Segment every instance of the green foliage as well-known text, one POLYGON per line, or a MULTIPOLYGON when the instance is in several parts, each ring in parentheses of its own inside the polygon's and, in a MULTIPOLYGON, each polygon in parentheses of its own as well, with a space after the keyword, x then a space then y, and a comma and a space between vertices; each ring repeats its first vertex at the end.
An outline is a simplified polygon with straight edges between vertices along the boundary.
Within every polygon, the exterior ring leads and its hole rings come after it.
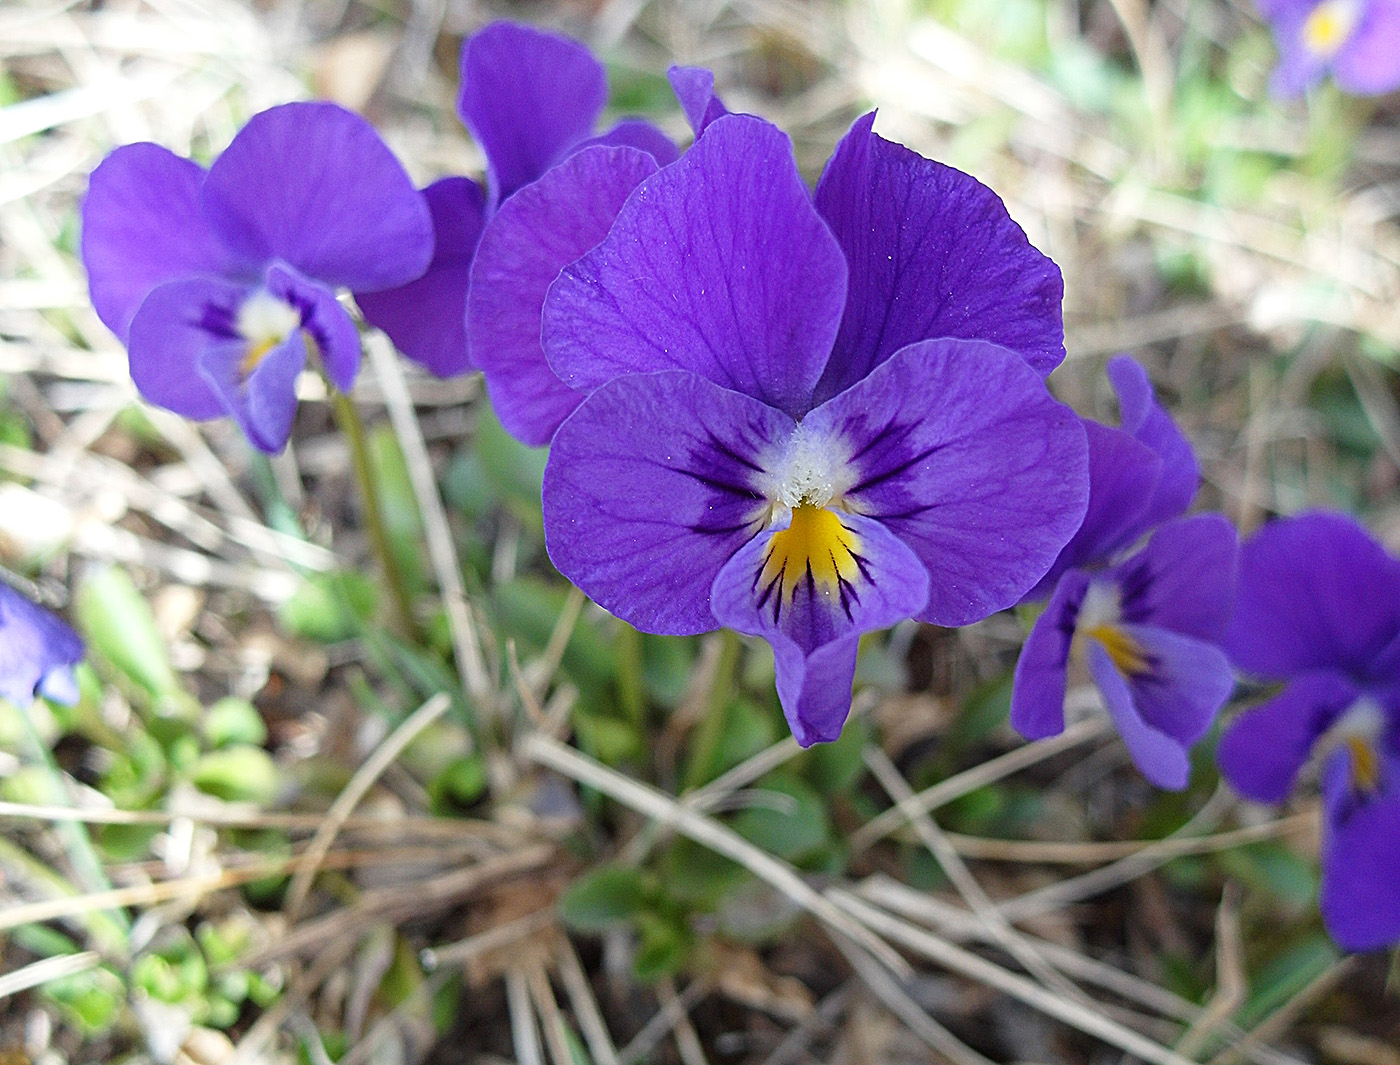
POLYGON ((604 866, 577 880, 561 898, 559 904, 561 918, 574 929, 587 932, 599 932, 630 919, 640 911, 650 892, 640 871, 633 868, 617 866, 604 866))
POLYGON ((163 708, 183 701, 183 689, 171 665, 166 647, 149 606, 125 570, 109 567, 94 571, 79 585, 75 601, 75 611, 79 626, 88 640, 90 652, 99 657, 163 708))
POLYGON ((379 600, 375 584, 364 574, 353 570, 314 574, 306 579, 279 609, 279 622, 288 634, 325 643, 335 643, 357 635, 374 615, 379 600))

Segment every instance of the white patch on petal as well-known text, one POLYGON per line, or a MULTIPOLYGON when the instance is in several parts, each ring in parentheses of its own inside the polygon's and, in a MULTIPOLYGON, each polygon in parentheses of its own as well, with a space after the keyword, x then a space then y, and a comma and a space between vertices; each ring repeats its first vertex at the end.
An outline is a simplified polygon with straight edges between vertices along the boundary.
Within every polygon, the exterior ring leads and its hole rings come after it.
POLYGON ((856 482, 856 474, 850 463, 850 448, 842 439, 815 434, 799 422, 791 437, 777 454, 763 464, 767 472, 758 486, 771 501, 789 509, 804 505, 821 508, 840 504, 841 498, 856 482))
POLYGON ((239 307, 235 325, 240 336, 253 348, 274 347, 280 344, 302 324, 301 312, 297 308, 266 291, 259 289, 246 298, 239 307))

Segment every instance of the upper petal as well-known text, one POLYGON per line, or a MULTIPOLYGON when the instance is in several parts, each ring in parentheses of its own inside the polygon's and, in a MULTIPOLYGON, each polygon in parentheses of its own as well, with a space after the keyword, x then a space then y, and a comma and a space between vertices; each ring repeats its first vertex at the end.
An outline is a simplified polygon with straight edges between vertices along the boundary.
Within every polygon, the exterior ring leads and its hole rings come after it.
POLYGON ((562 383, 550 367, 540 343, 540 321, 547 291, 562 268, 602 241, 631 190, 658 168, 650 155, 632 148, 597 146, 576 153, 502 204, 485 229, 472 270, 466 327, 474 364, 484 371, 493 406, 506 430, 533 447, 547 444, 564 419, 585 396, 562 383))
POLYGON ((1239 542, 1233 525, 1220 514, 1201 514, 1168 522, 1156 530, 1143 549, 1108 572, 1121 589, 1124 620, 1165 628, 1217 644, 1223 639, 1234 597, 1239 542))
POLYGON ((1063 360, 1062 279, 1058 266, 1031 245, 996 193, 965 173, 932 161, 872 133, 873 112, 858 120, 836 149, 818 184, 815 204, 838 238, 851 272, 845 311, 833 354, 818 389, 818 401, 841 392, 908 343, 944 337, 988 340, 1019 353, 1044 377, 1063 360))
POLYGON ((680 152, 672 141, 657 127, 644 119, 628 118, 621 120, 602 134, 582 142, 571 150, 575 152, 584 148, 599 145, 607 147, 630 147, 648 154, 660 166, 668 165, 680 157, 680 152))
POLYGON ((564 36, 514 22, 498 20, 465 40, 461 58, 461 88, 458 113, 487 156, 489 201, 492 207, 539 177, 580 142, 589 137, 607 102, 605 69, 586 47, 564 36))
POLYGON ((50 697, 60 694, 72 694, 74 698, 55 701, 76 702, 76 692, 60 690, 63 686, 56 682, 83 656, 83 642, 73 630, 55 614, 32 603, 6 583, 0 580, 0 698, 8 699, 27 712, 37 692, 50 697), (55 683, 45 684, 52 677, 55 683))
POLYGON ((125 343, 128 339, 131 321, 142 301, 160 283, 194 275, 219 275, 235 271, 235 264, 201 215, 199 198, 206 171, 194 163, 150 142, 117 147, 92 173, 82 208, 81 256, 87 272, 91 298, 100 319, 125 343))
POLYGON ((1157 453, 1162 460, 1162 475, 1143 516, 1144 524, 1149 527, 1186 512, 1199 484, 1199 466, 1191 444, 1163 407, 1159 404, 1147 373, 1136 361, 1126 355, 1109 360, 1107 371, 1118 398, 1122 429, 1157 453))
POLYGON ((667 77, 695 136, 699 136, 711 122, 729 112, 718 95, 714 91, 715 78, 712 72, 706 68, 674 65, 667 70, 667 77))
POLYGON ((1357 700, 1360 691, 1342 675, 1327 670, 1296 675, 1282 692, 1237 716, 1226 728, 1217 747, 1217 761, 1224 776, 1238 793, 1260 802, 1277 803, 1287 798, 1297 775, 1310 756, 1315 741, 1357 700))
POLYGON ((484 222, 485 202, 480 185, 464 177, 448 177, 430 185, 421 191, 431 213, 435 239, 434 255, 424 275, 402 286, 374 292, 356 292, 356 300, 367 321, 386 332, 400 352, 442 378, 467 372, 473 368, 468 356, 465 316, 469 273, 484 222))
POLYGON ((549 292, 543 319, 543 346, 556 373, 569 386, 588 391, 621 374, 683 368, 798 416, 805 412, 837 330, 847 271, 839 247, 816 212, 798 173, 788 138, 773 125, 748 115, 718 118, 681 160, 644 181, 624 206, 606 240, 563 271, 549 292))
POLYGON ((1087 508, 1083 521, 1044 577, 1025 597, 1029 600, 1043 598, 1065 572, 1077 567, 1099 565, 1141 536, 1147 527, 1144 517, 1163 470, 1160 457, 1129 434, 1085 418, 1082 423, 1086 435, 1089 477, 1089 492, 1087 508))
POLYGON ((1351 39, 1335 56, 1332 67, 1337 83, 1349 92, 1374 95, 1388 93, 1400 87, 1400 4, 1392 0, 1375 0, 1367 5, 1361 21, 1351 39))
POLYGON ((914 616, 923 606, 928 593, 928 573, 921 561, 903 542, 877 522, 856 514, 826 511, 819 518, 839 530, 829 566, 822 558, 803 557, 782 542, 792 529, 787 524, 769 528, 743 546, 719 572, 712 587, 713 614, 721 624, 768 640, 774 649, 778 695, 796 738, 804 746, 838 737, 848 712, 859 635, 914 616))
POLYGON ((433 226, 427 205, 396 158, 365 119, 332 103, 300 102, 278 106, 254 115, 212 166, 202 188, 202 209, 215 233, 244 259, 264 264, 278 258, 321 283, 368 291, 399 286, 423 274, 433 255, 433 226))
POLYGON ((909 345, 851 388, 811 413, 803 423, 848 443, 855 480, 846 497, 852 509, 881 521, 915 551, 931 575, 928 603, 919 619, 946 626, 968 624, 1017 602, 1044 573, 1083 517, 1088 493, 1086 448, 1080 419, 1050 396, 1038 374, 1015 353, 981 341, 938 340, 909 345))
POLYGON ((1400 561, 1388 554, 1357 521, 1343 514, 1316 512, 1270 522, 1254 534, 1241 548, 1236 603, 1226 639, 1227 650, 1238 667, 1265 677, 1282 677, 1313 669, 1339 670, 1361 681, 1383 680, 1373 675, 1382 652, 1400 633, 1400 561))
POLYGON ((605 608, 643 631, 671 634, 699 633, 717 627, 710 604, 710 588, 721 567, 756 533, 768 503, 756 487, 760 458, 793 432, 791 418, 749 397, 722 389, 695 374, 672 371, 618 378, 594 393, 561 425, 553 441, 542 488, 545 535, 550 558, 559 571, 605 608))
POLYGON ((1035 741, 1064 731, 1064 707, 1069 659, 1077 615, 1090 583, 1090 577, 1082 571, 1072 569, 1060 578, 1044 610, 1036 620, 1021 650, 1014 671, 1010 713, 1011 725, 1025 738, 1035 741))

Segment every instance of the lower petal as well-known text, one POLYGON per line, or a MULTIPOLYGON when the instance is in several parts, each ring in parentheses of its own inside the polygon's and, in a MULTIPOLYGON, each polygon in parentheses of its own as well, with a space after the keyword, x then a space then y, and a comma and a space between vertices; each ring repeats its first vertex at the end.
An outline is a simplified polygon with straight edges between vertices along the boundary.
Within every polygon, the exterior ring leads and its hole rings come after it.
POLYGON ((1103 698, 1109 715, 1125 744, 1134 763, 1149 781, 1160 787, 1173 790, 1183 790, 1189 782, 1190 767, 1185 745, 1148 724, 1139 711, 1129 684, 1113 663, 1107 651, 1095 640, 1087 642, 1087 655, 1090 672, 1103 698))
MULTIPOLYGON (((1400 793, 1391 788, 1352 802, 1338 802, 1329 794, 1322 847, 1322 879, 1319 904, 1328 933, 1345 949, 1359 951, 1383 949, 1400 941, 1400 815, 1400 793)), ((1324 776, 1324 790, 1341 789, 1348 774, 1339 772, 1324 776)), ((1389 768, 1392 781, 1400 772, 1400 759, 1392 759, 1389 768)))
POLYGON ((1217 748, 1217 761, 1224 776, 1239 794, 1260 802, 1275 803, 1283 801, 1291 791, 1297 774, 1306 762, 1317 739, 1359 698, 1359 690, 1340 674, 1328 671, 1317 671, 1296 676, 1281 693, 1237 716, 1226 729, 1217 748))
POLYGON ((1219 648, 1204 641, 1159 627, 1142 625, 1123 625, 1122 629, 1142 650, 1150 661, 1149 671, 1129 678, 1135 704, 1144 723, 1188 747, 1206 733, 1220 708, 1234 690, 1234 673, 1227 658, 1219 648))
POLYGON ((289 438, 297 406, 295 387, 297 378, 306 365, 308 349, 305 334, 298 328, 265 354, 251 373, 244 377, 245 345, 223 346, 208 350, 200 360, 199 373, 220 399, 225 413, 235 418, 252 444, 260 450, 272 454, 281 450, 289 438))
POLYGON ((830 550, 849 554, 824 566, 818 558, 787 557, 786 564, 799 570, 796 576, 773 565, 774 553, 783 550, 781 538, 793 531, 791 525, 770 528, 744 545, 719 572, 710 595, 714 616, 721 624, 768 640, 774 649, 779 697, 796 736, 803 745, 836 737, 848 711, 858 636, 916 615, 925 605, 929 583, 928 572, 914 552, 880 523, 858 515, 842 513, 834 516, 841 526, 841 542, 830 550))
POLYGON ((710 607, 711 586, 721 568, 760 528, 769 504, 755 486, 759 458, 793 433, 793 420, 772 407, 681 370, 616 378, 592 394, 562 423, 553 441, 543 483, 543 509, 547 550, 555 566, 599 604, 644 632, 692 635, 718 626, 710 607))
POLYGON ((342 392, 350 392, 358 372, 361 355, 360 337, 354 322, 331 290, 300 275, 288 267, 274 265, 267 270, 266 285, 268 292, 299 310, 302 318, 302 327, 316 343, 321 365, 332 384, 342 392))

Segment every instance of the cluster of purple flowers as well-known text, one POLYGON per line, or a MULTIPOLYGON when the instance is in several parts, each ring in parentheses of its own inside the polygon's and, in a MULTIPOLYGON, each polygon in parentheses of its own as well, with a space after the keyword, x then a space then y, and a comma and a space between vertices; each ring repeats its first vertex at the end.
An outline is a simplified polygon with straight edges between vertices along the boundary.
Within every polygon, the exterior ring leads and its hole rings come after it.
POLYGON ((1374 95, 1400 90, 1400 0, 1258 0, 1260 9, 1272 28, 1281 54, 1270 83, 1276 96, 1295 97, 1330 71, 1339 86, 1352 93, 1374 95))
MULTIPOLYGON (((358 370, 359 339, 341 290, 410 357, 442 376, 480 368, 502 423, 524 443, 550 446, 542 499, 547 550, 557 569, 612 613, 648 633, 695 634, 727 625, 773 646, 779 701, 801 744, 835 739, 846 721, 860 637, 908 618, 957 627, 1017 605, 1046 600, 1016 667, 1011 721, 1029 739, 1063 730, 1066 687, 1075 672, 1094 683, 1136 766, 1162 788, 1186 787, 1190 752, 1235 688, 1235 666, 1289 686, 1231 726, 1221 750, 1222 768, 1243 794, 1276 802, 1317 743, 1328 749, 1324 913, 1339 942, 1359 948, 1400 938, 1396 868, 1378 884, 1351 856, 1400 834, 1400 567, 1352 524, 1323 516, 1273 524, 1241 550, 1222 516, 1188 515, 1200 474, 1191 446, 1157 401, 1144 369, 1126 357, 1109 363, 1121 425, 1084 420, 1053 398, 1044 381, 1064 357, 1061 276, 982 183, 875 135, 872 113, 852 125, 812 191, 801 181, 789 139, 768 121, 726 110, 707 71, 673 67, 670 80, 696 138, 684 154, 651 124, 631 119, 595 134, 607 96, 603 68, 583 47, 558 36, 499 22, 466 42, 459 112, 487 157, 485 184, 453 176, 418 191, 365 121, 329 104, 292 104, 255 116, 208 171, 151 144, 120 148, 91 176, 82 243, 97 311, 129 348, 133 376, 146 399, 195 418, 233 415, 256 447, 276 452, 291 434, 297 375, 311 363, 344 391, 358 370), (1363 588, 1395 590, 1374 609, 1363 588)), ((1343 46, 1360 50, 1380 15, 1346 23, 1343 46)))

